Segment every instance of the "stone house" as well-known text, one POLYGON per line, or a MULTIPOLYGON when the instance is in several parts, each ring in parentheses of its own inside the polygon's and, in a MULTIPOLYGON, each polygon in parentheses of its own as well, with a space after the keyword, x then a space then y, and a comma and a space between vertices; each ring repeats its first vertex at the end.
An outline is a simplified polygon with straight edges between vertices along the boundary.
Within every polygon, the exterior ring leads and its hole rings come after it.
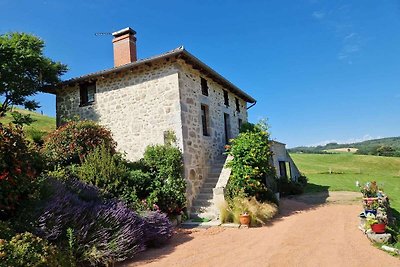
MULTIPOLYGON (((223 153, 225 144, 239 133, 239 126, 248 120, 247 110, 257 101, 223 77, 182 47, 153 57, 137 60, 135 31, 129 27, 113 33, 114 67, 109 69, 81 76, 65 81, 57 88, 48 89, 48 93, 56 94, 57 126, 65 120, 77 115, 81 118, 97 121, 111 130, 120 150, 126 152, 128 160, 137 160, 142 157, 147 145, 164 143, 167 133, 173 130, 177 139, 177 145, 183 153, 184 163, 184 175, 187 181, 188 206, 193 206, 193 200, 200 197, 200 189, 209 182, 210 192, 218 181, 224 160, 223 153), (215 181, 210 184, 214 174, 215 181)), ((208 201, 211 194, 203 198, 208 201)))

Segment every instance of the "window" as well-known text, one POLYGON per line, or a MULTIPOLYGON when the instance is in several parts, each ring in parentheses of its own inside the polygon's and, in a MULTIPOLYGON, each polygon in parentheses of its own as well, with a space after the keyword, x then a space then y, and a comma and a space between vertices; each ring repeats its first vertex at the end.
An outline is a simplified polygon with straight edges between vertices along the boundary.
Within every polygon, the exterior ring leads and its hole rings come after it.
POLYGON ((227 106, 229 106, 229 101, 228 92, 225 90, 223 90, 224 96, 224 104, 227 106))
POLYGON ((92 82, 88 83, 80 84, 80 105, 82 106, 87 105, 94 102, 94 97, 96 90, 96 84, 95 82, 92 82))
POLYGON ((201 84, 202 94, 206 96, 208 96, 208 87, 207 80, 203 78, 201 78, 201 84))
POLYGON ((291 175, 290 164, 289 162, 281 161, 279 161, 280 177, 286 179, 284 180, 291 179, 291 175))
POLYGON ((239 132, 242 125, 242 119, 238 119, 238 124, 239 132))
POLYGON ((239 99, 235 97, 236 109, 236 111, 240 113, 240 108, 239 99))
POLYGON ((230 135, 230 118, 229 114, 225 113, 224 114, 224 126, 225 140, 225 144, 228 144, 229 143, 230 135))
POLYGON ((208 126, 209 120, 209 113, 208 106, 204 105, 201 105, 201 115, 202 125, 203 135, 205 136, 209 136, 208 126))

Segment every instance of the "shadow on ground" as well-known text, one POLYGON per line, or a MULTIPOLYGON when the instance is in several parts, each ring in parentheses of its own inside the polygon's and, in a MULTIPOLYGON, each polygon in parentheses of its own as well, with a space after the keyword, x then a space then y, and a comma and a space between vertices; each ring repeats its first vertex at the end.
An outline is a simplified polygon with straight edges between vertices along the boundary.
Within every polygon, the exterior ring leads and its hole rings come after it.
POLYGON ((154 262, 159 260, 174 252, 176 247, 193 239, 191 235, 192 231, 188 229, 180 229, 178 228, 169 242, 161 247, 157 248, 149 248, 145 251, 138 254, 134 258, 121 263, 116 265, 116 267, 129 267, 143 265, 141 264, 154 262))

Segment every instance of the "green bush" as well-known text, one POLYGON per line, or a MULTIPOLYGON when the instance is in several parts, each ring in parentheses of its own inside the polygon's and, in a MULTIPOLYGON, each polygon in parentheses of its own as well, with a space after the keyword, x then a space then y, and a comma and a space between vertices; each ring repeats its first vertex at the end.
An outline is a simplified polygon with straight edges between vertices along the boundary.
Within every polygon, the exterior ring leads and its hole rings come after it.
POLYGON ((14 230, 11 226, 9 222, 0 220, 0 239, 10 239, 15 235, 15 231, 14 230))
POLYGON ((50 266, 60 266, 59 257, 57 254, 56 247, 51 245, 46 241, 28 232, 23 233, 15 235, 10 241, 3 240, 5 239, 0 239, 0 262, 1 266, 41 266, 45 267, 50 266))
POLYGON ((280 186, 280 190, 281 196, 294 195, 301 194, 304 192, 304 188, 303 185, 298 182, 288 181, 281 181, 280 186))
POLYGON ((22 129, 10 126, 6 127, 0 123, 0 217, 14 211, 20 203, 36 190, 36 184, 37 170, 35 164, 37 162, 34 151, 30 147, 24 136, 22 129))
POLYGON ((52 166, 59 165, 80 164, 84 157, 103 143, 111 152, 115 152, 116 143, 113 141, 111 132, 107 129, 92 121, 70 121, 59 128, 47 136, 44 145, 43 152, 52 166))
POLYGON ((124 164, 121 155, 117 154, 113 154, 111 150, 103 144, 93 149, 94 150, 85 156, 81 165, 76 168, 76 174, 80 180, 88 184, 94 185, 117 197, 121 194, 126 184, 126 179, 128 175, 128 170, 124 164))
POLYGON ((275 177, 275 172, 271 162, 272 153, 270 149, 269 134, 264 123, 256 125, 247 124, 242 128, 242 132, 235 139, 231 140, 231 146, 226 146, 227 150, 227 153, 234 158, 226 165, 231 168, 232 173, 227 186, 227 197, 232 199, 233 198, 241 193, 249 197, 254 196, 259 200, 268 200, 273 201, 273 192, 266 187, 266 177, 275 177))
POLYGON ((185 206, 186 202, 186 183, 182 175, 183 170, 182 155, 178 148, 168 145, 157 145, 153 146, 148 146, 144 154, 144 162, 147 164, 154 179, 151 185, 152 193, 147 197, 147 201, 150 206, 156 205, 164 212, 171 214, 176 213, 180 213, 185 206))

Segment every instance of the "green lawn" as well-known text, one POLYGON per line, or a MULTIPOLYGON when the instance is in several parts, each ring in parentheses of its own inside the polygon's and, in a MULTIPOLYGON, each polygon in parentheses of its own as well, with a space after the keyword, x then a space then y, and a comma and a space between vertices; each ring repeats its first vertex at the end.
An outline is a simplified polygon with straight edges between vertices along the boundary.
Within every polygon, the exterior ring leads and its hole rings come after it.
MULTIPOLYGON (((24 130, 26 133, 28 139, 32 139, 31 136, 36 132, 42 132, 43 134, 47 134, 55 130, 56 126, 56 121, 54 117, 45 116, 38 113, 25 110, 21 109, 16 109, 15 107, 15 110, 23 114, 30 114, 32 118, 36 120, 36 121, 29 126, 24 126, 24 130)), ((2 118, 0 118, 0 123, 7 124, 13 120, 12 116, 8 113, 6 117, 2 118)))
POLYGON ((332 191, 338 191, 342 190, 349 191, 359 191, 355 184, 357 180, 363 183, 374 180, 381 186, 390 198, 392 207, 400 212, 400 158, 396 157, 383 157, 364 155, 357 155, 349 153, 341 153, 339 154, 291 154, 291 156, 301 172, 305 174, 309 179, 309 185, 306 189, 306 192, 312 192, 321 191, 327 188, 332 191))

